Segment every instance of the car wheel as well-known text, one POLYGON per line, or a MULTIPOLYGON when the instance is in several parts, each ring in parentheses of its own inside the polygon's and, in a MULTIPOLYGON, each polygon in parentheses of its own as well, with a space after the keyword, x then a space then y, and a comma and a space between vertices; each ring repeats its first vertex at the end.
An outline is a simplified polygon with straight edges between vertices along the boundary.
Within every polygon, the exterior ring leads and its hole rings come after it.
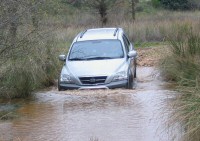
POLYGON ((129 89, 133 89, 133 76, 131 72, 129 71, 128 83, 127 84, 126 88, 129 89))
POLYGON ((136 77, 137 79, 136 68, 135 66, 134 73, 134 78, 133 76, 134 80, 136 77))
POLYGON ((137 68, 137 64, 135 60, 134 71, 134 78, 138 77, 137 76, 137 71, 136 73, 137 68))
POLYGON ((135 60, 134 71, 133 84, 133 89, 136 89, 137 83, 137 64, 135 60))
POLYGON ((58 77, 58 81, 57 88, 58 86, 58 91, 62 91, 61 87, 60 86, 60 79, 58 77))

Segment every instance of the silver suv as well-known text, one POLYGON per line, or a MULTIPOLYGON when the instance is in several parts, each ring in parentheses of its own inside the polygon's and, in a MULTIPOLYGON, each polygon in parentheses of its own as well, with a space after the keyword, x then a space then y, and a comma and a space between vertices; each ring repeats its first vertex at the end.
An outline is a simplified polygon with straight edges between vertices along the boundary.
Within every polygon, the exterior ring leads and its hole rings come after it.
POLYGON ((96 89, 103 88, 103 89, 124 87, 129 89, 133 89, 133 79, 136 78, 136 59, 137 53, 134 49, 132 45, 122 29, 120 28, 99 28, 95 29, 89 29, 82 32, 77 35, 73 41, 68 53, 68 55, 60 55, 59 58, 60 60, 65 62, 58 80, 58 90, 75 89, 96 89))

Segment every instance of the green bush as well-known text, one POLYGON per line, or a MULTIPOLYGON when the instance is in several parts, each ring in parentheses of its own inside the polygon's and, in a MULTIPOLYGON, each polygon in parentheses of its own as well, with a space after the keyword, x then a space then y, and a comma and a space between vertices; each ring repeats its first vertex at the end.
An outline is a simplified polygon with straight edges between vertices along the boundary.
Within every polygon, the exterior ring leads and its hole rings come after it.
POLYGON ((164 8, 170 9, 173 10, 187 10, 191 8, 190 5, 190 4, 189 0, 160 0, 160 1, 164 8))
POLYGON ((152 6, 156 8, 160 7, 160 0, 151 0, 152 4, 152 6))

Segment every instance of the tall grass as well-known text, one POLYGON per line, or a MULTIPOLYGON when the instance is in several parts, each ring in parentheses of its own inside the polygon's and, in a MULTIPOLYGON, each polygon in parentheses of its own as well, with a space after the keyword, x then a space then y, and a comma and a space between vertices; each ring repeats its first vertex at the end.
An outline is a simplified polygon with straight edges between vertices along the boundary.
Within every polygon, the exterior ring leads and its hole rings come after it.
MULTIPOLYGON (((191 12, 174 12, 162 10, 156 10, 158 11, 153 11, 149 13, 142 12, 138 12, 136 15, 136 21, 133 23, 129 14, 127 14, 127 11, 122 11, 123 14, 117 14, 116 15, 117 11, 115 11, 108 13, 108 21, 107 25, 104 26, 107 27, 121 27, 125 30, 129 37, 131 41, 136 43, 155 42, 160 42, 165 41, 166 37, 165 35, 170 31, 171 31, 171 27, 176 24, 189 23, 193 25, 199 25, 200 17, 200 13, 199 11, 191 12)), ((73 18, 66 17, 71 20, 67 21, 66 22, 66 18, 62 18, 60 24, 59 24, 61 28, 57 33, 64 36, 69 39, 71 39, 79 32, 83 30, 88 28, 92 28, 101 27, 101 23, 99 22, 99 18, 97 14, 93 14, 82 12, 77 12, 79 18, 74 18, 73 14, 71 17, 73 18)))
POLYGON ((57 60, 57 55, 55 45, 56 47, 56 40, 52 37, 44 37, 46 35, 42 34, 44 38, 46 38, 41 40, 41 36, 35 36, 31 35, 31 37, 27 37, 25 42, 16 47, 12 52, 8 52, 7 56, 1 56, 0 69, 1 67, 0 76, 0 80, 1 78, 0 85, 0 96, 3 97, 11 98, 22 97, 26 97, 31 94, 31 92, 39 88, 46 86, 52 85, 54 82, 55 77, 57 74, 58 66, 59 64, 57 60))
POLYGON ((175 106, 174 120, 182 123, 185 133, 184 140, 189 141, 193 141, 200 140, 200 34, 197 27, 193 26, 190 24, 184 24, 182 25, 174 25, 172 28, 174 33, 168 33, 168 40, 170 44, 170 49, 171 53, 162 61, 160 68, 165 76, 168 80, 173 81, 177 83, 177 89, 181 94, 177 95, 173 106, 175 106))

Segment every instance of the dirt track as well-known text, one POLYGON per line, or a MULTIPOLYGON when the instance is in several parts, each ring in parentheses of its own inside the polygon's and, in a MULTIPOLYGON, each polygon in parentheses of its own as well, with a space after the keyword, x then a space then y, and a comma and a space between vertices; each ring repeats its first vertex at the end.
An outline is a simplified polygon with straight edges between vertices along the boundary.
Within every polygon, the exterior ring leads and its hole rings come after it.
POLYGON ((162 46, 158 47, 153 47, 139 48, 137 49, 138 55, 138 59, 137 64, 138 62, 138 66, 149 67, 157 66, 159 61, 159 59, 160 59, 169 52, 170 51, 168 51, 166 46, 162 46))

